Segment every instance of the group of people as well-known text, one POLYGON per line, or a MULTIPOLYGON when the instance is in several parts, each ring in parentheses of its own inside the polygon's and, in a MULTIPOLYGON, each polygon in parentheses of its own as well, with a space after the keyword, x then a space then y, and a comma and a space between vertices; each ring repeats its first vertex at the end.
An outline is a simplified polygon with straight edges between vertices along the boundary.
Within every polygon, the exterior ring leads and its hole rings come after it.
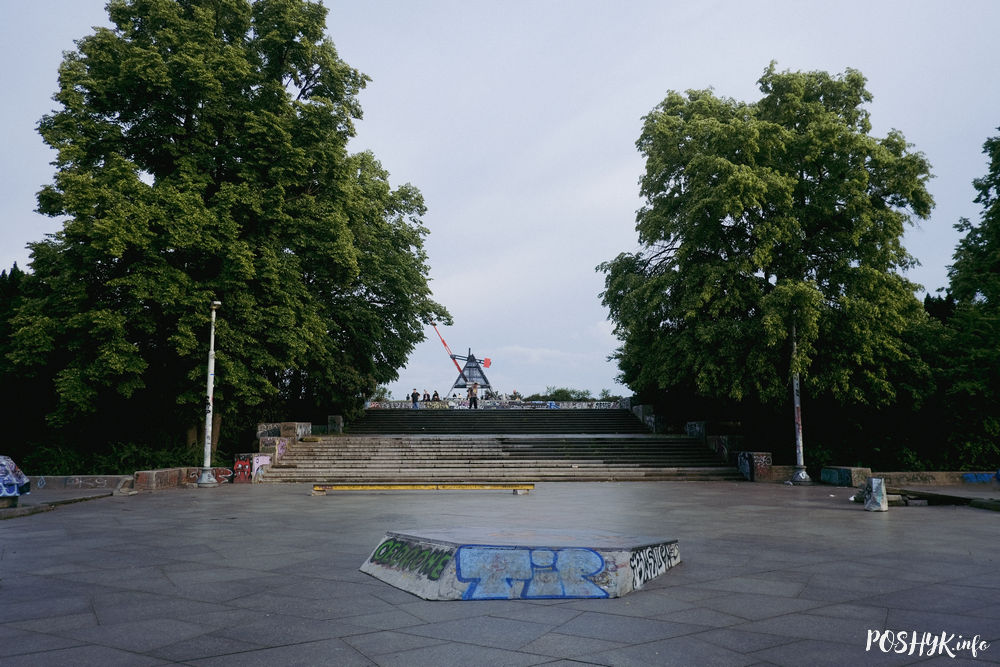
POLYGON ((439 401, 440 399, 438 392, 436 391, 432 395, 428 393, 426 389, 424 391, 422 397, 415 387, 410 395, 412 403, 414 409, 418 408, 421 400, 425 402, 430 401, 439 401))
MULTIPOLYGON (((430 395, 425 388, 422 396, 415 387, 410 395, 413 409, 418 409, 421 400, 425 402, 430 401, 439 401, 441 400, 437 391, 430 395)), ((470 409, 478 409, 478 400, 479 386, 478 382, 474 382, 468 389, 467 397, 469 401, 469 405, 470 409)))

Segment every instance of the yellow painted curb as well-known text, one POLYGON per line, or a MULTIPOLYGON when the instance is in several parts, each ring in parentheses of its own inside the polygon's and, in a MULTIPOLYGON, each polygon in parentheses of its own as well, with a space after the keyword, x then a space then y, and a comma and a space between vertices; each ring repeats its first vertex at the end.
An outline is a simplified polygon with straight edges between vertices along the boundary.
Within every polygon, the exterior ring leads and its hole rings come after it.
POLYGON ((312 495, 326 495, 327 491, 393 490, 511 490, 515 493, 522 492, 527 492, 534 489, 534 484, 530 483, 438 483, 434 484, 418 483, 364 483, 362 484, 317 484, 313 486, 312 495))

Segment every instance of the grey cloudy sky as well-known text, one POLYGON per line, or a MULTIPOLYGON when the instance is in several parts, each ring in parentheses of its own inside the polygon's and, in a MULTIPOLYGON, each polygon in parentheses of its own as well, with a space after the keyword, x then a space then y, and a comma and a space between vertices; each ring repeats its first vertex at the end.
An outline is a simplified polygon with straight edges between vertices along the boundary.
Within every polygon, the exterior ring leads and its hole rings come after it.
MULTIPOLYGON (((971 180, 986 173, 981 144, 1000 127, 1000 49, 995 45, 1000 6, 995 0, 859 2, 755 1, 669 2, 663 0, 587 1, 508 1, 327 0, 329 32, 343 59, 373 79, 361 96, 364 114, 351 150, 372 149, 397 185, 410 181, 423 192, 427 205, 428 249, 435 298, 449 308, 456 322, 441 331, 455 353, 492 357, 489 379, 502 391, 535 392, 551 385, 620 392, 613 364, 605 360, 617 345, 598 297, 604 283, 594 266, 636 246, 633 215, 640 204, 637 183, 644 165, 634 146, 644 116, 671 90, 712 87, 720 95, 751 102, 760 96, 755 83, 772 59, 783 70, 859 70, 868 78, 874 134, 881 136, 894 127, 930 159, 935 177, 929 184, 937 204, 931 218, 906 233, 906 247, 923 264, 909 275, 931 292, 947 284, 946 269, 958 238, 952 226, 960 217, 979 218, 971 180)), ((0 0, 0 53, 5 99, 0 111, 5 137, 0 184, 0 268, 28 264, 26 244, 58 229, 58 222, 34 214, 36 191, 52 177, 51 154, 33 129, 41 115, 51 110, 61 52, 105 20, 104 0, 0 0)), ((457 375, 432 329, 390 389, 399 397, 413 388, 446 391, 457 375)))

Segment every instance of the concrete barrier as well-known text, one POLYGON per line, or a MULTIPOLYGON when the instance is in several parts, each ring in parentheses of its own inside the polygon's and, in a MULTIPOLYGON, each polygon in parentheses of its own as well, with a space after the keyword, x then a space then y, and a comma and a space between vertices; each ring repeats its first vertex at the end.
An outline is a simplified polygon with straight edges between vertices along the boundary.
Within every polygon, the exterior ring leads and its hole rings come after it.
POLYGON ((19 496, 30 493, 31 482, 9 456, 0 456, 0 507, 17 507, 19 496))
POLYGON ((893 486, 898 486, 910 484, 929 485, 991 484, 998 484, 997 472, 993 471, 983 472, 938 471, 913 471, 911 472, 878 472, 872 474, 885 480, 886 485, 893 486))
POLYGON ((772 456, 771 452, 759 452, 741 451, 737 453, 737 466, 743 476, 748 480, 754 482, 772 481, 772 456))
MULTIPOLYGON (((180 467, 175 468, 140 471, 135 472, 133 486, 136 491, 152 491, 167 488, 182 487, 191 484, 196 484, 202 468, 180 467)), ((229 468, 221 468, 217 467, 212 469, 213 476, 221 483, 226 483, 231 481, 233 474, 233 470, 229 468)))
POLYGON ((361 567, 361 571, 427 600, 476 600, 606 598, 620 597, 640 588, 682 562, 676 540, 624 536, 596 531, 495 531, 451 530, 414 533, 388 532, 361 567))

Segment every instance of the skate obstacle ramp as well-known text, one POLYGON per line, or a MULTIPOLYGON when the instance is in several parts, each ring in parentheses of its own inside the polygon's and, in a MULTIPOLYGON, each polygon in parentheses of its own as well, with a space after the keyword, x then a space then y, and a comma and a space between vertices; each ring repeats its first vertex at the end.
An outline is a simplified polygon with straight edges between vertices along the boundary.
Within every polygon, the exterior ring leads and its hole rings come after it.
POLYGON ((609 598, 620 597, 640 588, 681 562, 677 540, 619 535, 605 531, 454 529, 387 532, 360 569, 383 581, 427 600, 463 600, 609 598))

